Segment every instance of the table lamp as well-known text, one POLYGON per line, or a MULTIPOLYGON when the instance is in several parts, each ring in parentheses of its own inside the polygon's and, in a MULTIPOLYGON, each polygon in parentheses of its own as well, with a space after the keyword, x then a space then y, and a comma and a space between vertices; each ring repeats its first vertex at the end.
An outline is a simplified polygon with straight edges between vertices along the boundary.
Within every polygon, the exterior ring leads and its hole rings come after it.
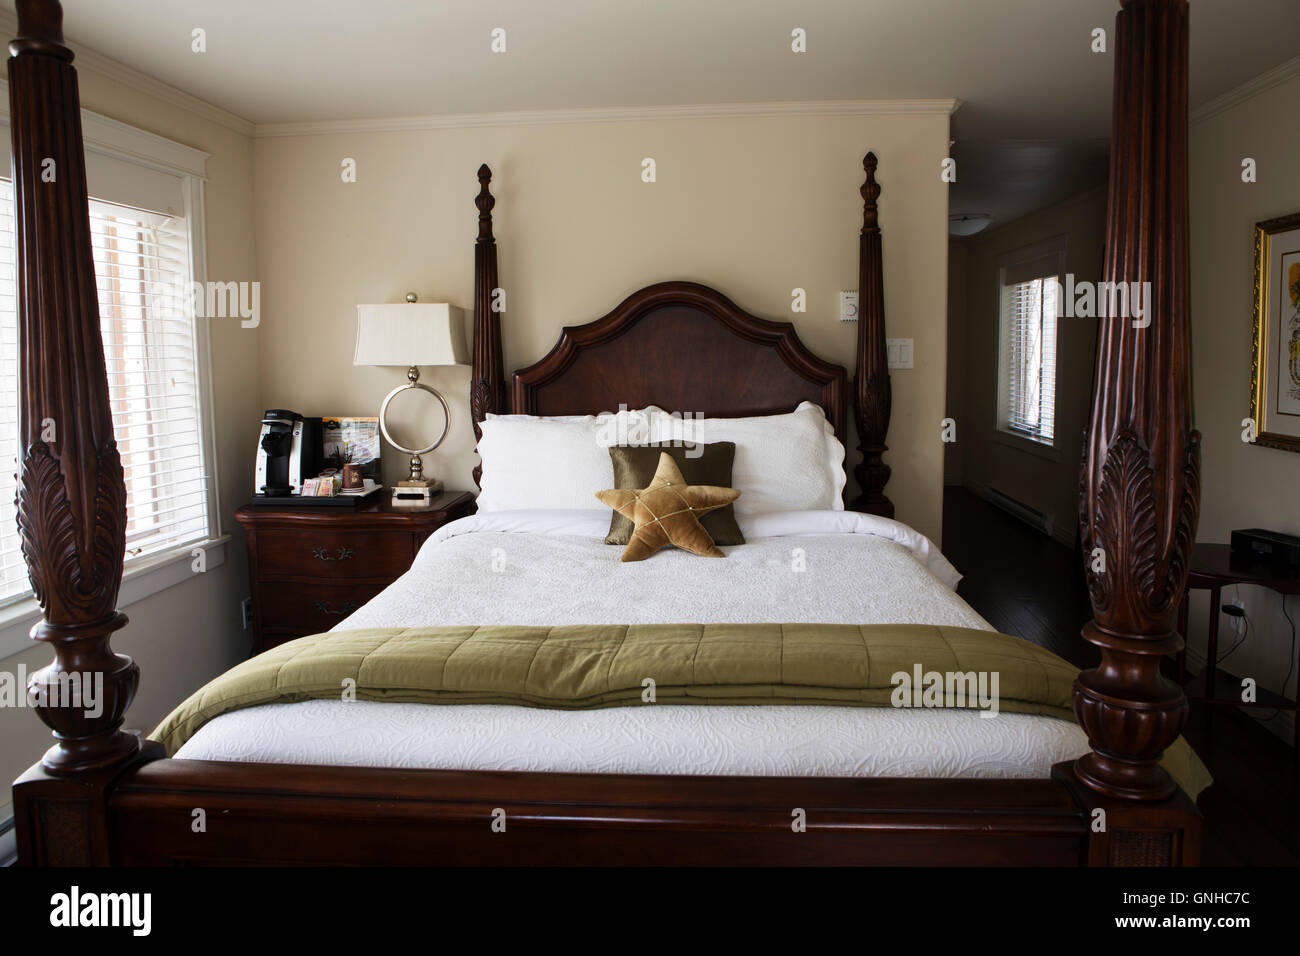
POLYGON ((467 351, 464 340, 464 315, 462 310, 445 303, 419 304, 415 293, 410 293, 405 304, 358 305, 354 366, 407 367, 407 382, 388 393, 380 406, 379 425, 383 437, 396 449, 410 456, 409 475, 394 488, 394 504, 427 504, 433 494, 441 489, 441 482, 424 478, 421 456, 435 450, 445 439, 451 423, 447 402, 437 390, 419 381, 419 366, 447 366, 467 364, 467 351), (398 394, 413 389, 423 390, 437 399, 444 412, 444 427, 436 440, 422 448, 408 448, 395 441, 387 425, 387 414, 392 401, 398 394))

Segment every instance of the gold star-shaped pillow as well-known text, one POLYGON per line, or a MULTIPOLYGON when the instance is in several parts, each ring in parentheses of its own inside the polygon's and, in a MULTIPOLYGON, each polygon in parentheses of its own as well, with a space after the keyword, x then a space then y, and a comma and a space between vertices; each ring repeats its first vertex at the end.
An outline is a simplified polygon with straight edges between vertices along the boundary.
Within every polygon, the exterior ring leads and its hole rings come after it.
POLYGON ((669 454, 662 453, 653 480, 645 489, 618 489, 598 492, 597 496, 602 502, 630 519, 634 525, 632 536, 621 558, 625 562, 644 560, 668 544, 701 556, 724 557, 699 521, 699 516, 730 504, 740 496, 740 491, 724 487, 687 485, 678 466, 669 454))

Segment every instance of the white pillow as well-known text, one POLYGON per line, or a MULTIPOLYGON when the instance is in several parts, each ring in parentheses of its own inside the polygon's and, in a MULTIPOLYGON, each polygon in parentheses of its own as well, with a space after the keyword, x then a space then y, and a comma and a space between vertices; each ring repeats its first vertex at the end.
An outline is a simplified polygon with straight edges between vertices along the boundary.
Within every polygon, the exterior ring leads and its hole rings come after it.
POLYGON ((737 515, 755 515, 778 512, 812 510, 844 510, 842 493, 847 480, 844 468, 845 450, 818 404, 803 401, 793 413, 743 418, 675 418, 656 408, 647 409, 653 416, 652 441, 710 442, 733 441, 736 447, 731 486, 742 491, 734 506, 737 515))
POLYGON ((608 450, 609 445, 645 443, 650 435, 650 416, 643 410, 621 410, 617 413, 605 413, 599 416, 562 416, 547 418, 524 415, 488 415, 480 425, 481 437, 477 449, 483 463, 477 507, 479 512, 531 509, 589 509, 600 506, 595 493, 613 487, 613 469, 608 450))
POLYGON ((735 506, 738 516, 809 510, 843 510, 845 451, 819 405, 805 401, 794 412, 782 415, 712 419, 675 416, 655 406, 591 416, 486 415, 478 448, 482 461, 481 491, 477 501, 478 512, 526 509, 584 509, 592 507, 596 492, 614 486, 608 446, 674 442, 684 444, 731 441, 736 444, 731 486, 743 491, 735 506))

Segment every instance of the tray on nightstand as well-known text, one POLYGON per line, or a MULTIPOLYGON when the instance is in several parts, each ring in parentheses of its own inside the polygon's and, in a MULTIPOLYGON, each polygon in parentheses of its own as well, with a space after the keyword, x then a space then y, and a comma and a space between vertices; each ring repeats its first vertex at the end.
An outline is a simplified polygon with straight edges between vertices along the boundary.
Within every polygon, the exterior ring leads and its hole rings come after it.
POLYGON ((384 486, 376 484, 359 494, 347 494, 343 493, 331 496, 302 496, 298 495, 280 496, 254 496, 250 503, 256 507, 351 508, 356 508, 363 504, 373 503, 380 492, 384 490, 384 486))

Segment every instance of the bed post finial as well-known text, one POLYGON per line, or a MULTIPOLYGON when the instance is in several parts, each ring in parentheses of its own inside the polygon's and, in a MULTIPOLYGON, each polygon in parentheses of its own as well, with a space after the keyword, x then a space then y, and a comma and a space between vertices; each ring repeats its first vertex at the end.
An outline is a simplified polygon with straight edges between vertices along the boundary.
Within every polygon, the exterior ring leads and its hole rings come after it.
POLYGON ((65 45, 62 28, 63 10, 58 0, 17 0, 16 9, 18 20, 18 36, 10 43, 10 53, 15 56, 23 52, 38 52, 71 62, 74 54, 65 45))
POLYGON ((18 251, 19 397, 18 530, 29 577, 44 616, 30 634, 53 647, 56 661, 30 677, 28 689, 39 717, 53 730, 57 741, 41 761, 49 774, 81 774, 124 763, 140 750, 138 738, 119 729, 138 686, 139 670, 130 658, 112 652, 109 636, 127 622, 116 606, 125 549, 126 497, 122 466, 114 437, 93 263, 78 88, 71 51, 62 45, 61 8, 55 0, 20 0, 19 27, 8 64, 18 251))
POLYGON ((1105 281, 1151 295, 1140 318, 1121 305, 1100 321, 1094 394, 1081 477, 1081 533, 1094 620, 1084 627, 1083 636, 1101 650, 1101 665, 1080 675, 1074 687, 1074 708, 1093 750, 1074 763, 1075 776, 1094 791, 1111 798, 1152 801, 1169 797, 1177 787, 1157 761, 1186 724, 1187 704, 1182 688, 1160 674, 1161 658, 1184 647, 1174 620, 1185 586, 1199 508, 1199 434, 1193 427, 1188 265, 1188 6, 1186 0, 1129 0, 1116 17, 1114 108, 1105 271, 1105 281))
POLYGON ((491 195, 489 187, 492 174, 487 164, 481 164, 477 174, 480 185, 480 191, 474 202, 479 211, 479 229, 478 242, 494 241, 491 212, 495 205, 495 198, 491 195))
POLYGON ((881 189, 875 178, 878 161, 874 152, 868 152, 862 161, 866 178, 860 190, 864 205, 863 225, 860 236, 859 273, 859 311, 854 398, 855 419, 862 459, 854 471, 861 490, 851 505, 853 510, 893 518, 895 506, 883 492, 892 471, 883 461, 891 412, 892 397, 887 362, 884 309, 882 247, 877 204, 881 189))
POLYGON ((878 232, 878 206, 877 202, 882 190, 874 177, 878 166, 878 160, 874 152, 868 151, 863 160, 863 167, 866 177, 864 182, 860 189, 860 194, 864 202, 864 211, 863 232, 872 231, 878 232))
MULTIPOLYGON (((506 413, 500 314, 504 309, 503 294, 499 293, 496 244, 493 234, 492 211, 496 202, 489 189, 492 173, 487 164, 482 164, 477 173, 481 189, 474 200, 479 213, 479 231, 475 246, 475 288, 471 386, 471 412, 476 440, 481 438, 480 424, 488 413, 506 413)), ((481 463, 472 472, 477 485, 481 477, 481 463)))

